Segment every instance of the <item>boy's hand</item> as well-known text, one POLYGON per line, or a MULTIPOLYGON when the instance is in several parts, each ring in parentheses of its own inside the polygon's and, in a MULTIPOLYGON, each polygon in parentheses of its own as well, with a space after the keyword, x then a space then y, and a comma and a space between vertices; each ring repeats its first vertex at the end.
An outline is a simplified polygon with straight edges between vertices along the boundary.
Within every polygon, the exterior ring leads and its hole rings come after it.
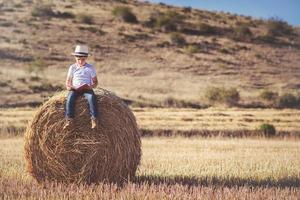
POLYGON ((88 85, 87 88, 88 90, 92 90, 94 88, 90 85, 88 85))

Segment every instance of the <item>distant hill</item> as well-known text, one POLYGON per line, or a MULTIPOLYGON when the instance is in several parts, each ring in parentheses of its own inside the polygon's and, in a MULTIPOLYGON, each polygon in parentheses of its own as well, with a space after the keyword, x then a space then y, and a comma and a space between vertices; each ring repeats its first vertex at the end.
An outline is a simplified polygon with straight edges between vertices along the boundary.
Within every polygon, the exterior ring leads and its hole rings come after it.
POLYGON ((213 12, 185 7, 184 8, 138 1, 113 0, 107 1, 94 0, 82 1, 78 0, 66 1, 57 0, 40 2, 29 0, 12 0, 0 3, 0 57, 1 61, 0 80, 0 105, 25 105, 29 103, 34 104, 42 101, 55 92, 63 89, 68 67, 74 60, 70 54, 78 42, 88 44, 92 53, 88 61, 96 66, 101 86, 111 90, 124 98, 140 102, 157 102, 172 99, 196 102, 205 102, 204 94, 210 86, 238 89, 243 103, 258 101, 258 97, 262 91, 267 90, 281 94, 288 92, 298 94, 300 87, 300 50, 299 27, 293 27, 277 18, 266 21, 249 17, 220 12, 213 12))

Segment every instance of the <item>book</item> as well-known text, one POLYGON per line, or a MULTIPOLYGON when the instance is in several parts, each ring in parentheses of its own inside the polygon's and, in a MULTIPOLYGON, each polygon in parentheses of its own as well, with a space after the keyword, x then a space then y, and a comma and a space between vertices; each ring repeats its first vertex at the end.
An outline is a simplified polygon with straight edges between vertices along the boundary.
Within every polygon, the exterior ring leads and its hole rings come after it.
POLYGON ((90 88, 90 86, 89 85, 85 83, 85 84, 80 85, 80 86, 74 87, 72 88, 76 91, 78 91, 89 90, 90 88))

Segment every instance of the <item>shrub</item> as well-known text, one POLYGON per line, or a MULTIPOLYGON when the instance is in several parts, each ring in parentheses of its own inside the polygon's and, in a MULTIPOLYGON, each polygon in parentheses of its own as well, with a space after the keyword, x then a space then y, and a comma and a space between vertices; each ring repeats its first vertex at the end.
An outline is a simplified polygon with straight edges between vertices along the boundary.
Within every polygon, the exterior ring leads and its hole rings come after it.
POLYGON ((230 54, 231 53, 229 49, 223 47, 223 49, 222 47, 219 51, 222 53, 226 54, 230 54))
POLYGON ((53 4, 47 3, 39 3, 35 5, 34 6, 31 12, 31 15, 35 17, 51 17, 55 16, 55 14, 53 10, 53 4))
POLYGON ((44 61, 40 58, 35 58, 34 61, 30 62, 26 69, 27 71, 30 75, 34 74, 35 77, 38 77, 40 73, 43 73, 46 67, 47 67, 44 61))
POLYGON ((98 33, 103 34, 103 31, 102 31, 96 27, 91 26, 85 27, 87 26, 79 26, 78 28, 81 30, 85 30, 90 32, 93 33, 98 33))
POLYGON ((186 53, 191 54, 199 53, 200 50, 198 46, 196 45, 189 45, 185 47, 184 50, 186 53))
POLYGON ((241 26, 237 26, 233 29, 233 33, 232 37, 237 40, 245 41, 249 41, 252 37, 253 35, 251 31, 248 26, 242 25, 241 26))
POLYGON ((70 19, 75 18, 75 15, 73 13, 69 12, 60 12, 58 11, 56 15, 57 18, 70 19))
POLYGON ((296 99, 298 98, 294 95, 290 93, 287 93, 283 94, 283 95, 279 97, 278 102, 278 107, 283 108, 290 108, 299 107, 300 105, 300 99, 296 99))
POLYGON ((276 17, 273 17, 268 20, 266 25, 267 29, 267 35, 273 36, 273 37, 285 35, 289 35, 293 33, 293 28, 286 22, 276 17))
POLYGON ((120 3, 125 3, 123 4, 129 3, 125 0, 113 0, 120 3))
POLYGON ((0 26, 3 27, 10 27, 14 25, 12 22, 4 21, 0 21, 0 26))
POLYGON ((79 23, 89 24, 93 24, 94 22, 93 17, 90 15, 82 13, 78 14, 76 17, 76 21, 81 22, 79 23))
POLYGON ((223 88, 214 87, 210 87, 206 90, 205 95, 206 99, 207 98, 209 102, 213 103, 217 102, 221 102, 223 98, 222 95, 222 91, 225 89, 223 88))
POLYGON ((168 97, 162 102, 161 101, 161 106, 164 107, 182 108, 202 108, 202 107, 199 103, 195 102, 188 101, 184 100, 180 100, 170 96, 168 97))
POLYGON ((167 32, 176 31, 177 31, 178 27, 179 24, 183 23, 183 21, 184 17, 174 11, 169 11, 165 13, 160 13, 160 12, 152 14, 150 17, 150 19, 144 24, 147 26, 153 28, 157 28, 167 32))
POLYGON ((46 91, 46 92, 49 91, 47 92, 52 91, 58 91, 63 90, 63 87, 58 85, 52 85, 51 83, 47 83, 46 82, 42 83, 38 85, 29 85, 29 89, 30 89, 35 93, 43 92, 46 91))
POLYGON ((9 83, 5 82, 0 81, 0 87, 7 87, 9 85, 7 84, 9 83))
POLYGON ((223 87, 210 87, 206 90, 205 95, 206 99, 207 98, 210 103, 224 103, 230 106, 235 105, 237 104, 240 99, 240 96, 238 90, 234 88, 227 89, 223 87))
POLYGON ((130 23, 137 23, 138 21, 136 15, 132 13, 131 9, 129 7, 119 6, 117 7, 116 7, 112 10, 112 14, 117 17, 121 19, 125 22, 130 23))
POLYGON ((236 105, 240 99, 240 96, 238 90, 235 88, 232 88, 225 90, 223 95, 224 101, 227 105, 236 105))
POLYGON ((259 96, 261 99, 268 101, 276 101, 277 97, 278 99, 278 94, 277 92, 273 92, 268 90, 265 90, 261 92, 259 96))
POLYGON ((174 98, 172 97, 168 97, 162 102, 162 106, 165 107, 182 107, 182 101, 174 98))
POLYGON ((274 36, 267 34, 259 36, 256 38, 262 42, 266 43, 270 43, 271 44, 276 42, 276 38, 274 36))
POLYGON ((186 44, 186 41, 184 37, 179 33, 172 33, 170 36, 171 43, 176 45, 178 46, 182 46, 186 44))
POLYGON ((42 79, 40 77, 36 76, 30 76, 29 79, 31 81, 40 81, 42 79))
POLYGON ((198 30, 200 34, 205 34, 209 35, 216 34, 217 32, 217 28, 206 23, 200 22, 198 25, 198 30))
POLYGON ((192 7, 188 6, 190 7, 185 7, 183 8, 183 12, 188 13, 192 12, 192 7))
POLYGON ((268 137, 273 136, 277 135, 276 134, 276 130, 275 127, 271 124, 263 123, 265 124, 261 124, 259 128, 259 132, 260 130, 264 135, 268 137))

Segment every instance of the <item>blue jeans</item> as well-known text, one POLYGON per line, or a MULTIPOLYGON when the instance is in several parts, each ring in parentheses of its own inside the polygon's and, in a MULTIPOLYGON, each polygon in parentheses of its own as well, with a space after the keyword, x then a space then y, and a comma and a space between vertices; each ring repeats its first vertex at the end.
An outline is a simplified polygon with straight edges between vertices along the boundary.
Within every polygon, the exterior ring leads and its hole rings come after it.
POLYGON ((68 94, 66 105, 66 111, 65 116, 68 118, 74 118, 74 107, 76 98, 81 95, 84 95, 88 102, 90 113, 91 117, 96 118, 97 118, 98 113, 97 110, 96 97, 93 91, 94 90, 87 90, 80 93, 71 90, 68 94))

